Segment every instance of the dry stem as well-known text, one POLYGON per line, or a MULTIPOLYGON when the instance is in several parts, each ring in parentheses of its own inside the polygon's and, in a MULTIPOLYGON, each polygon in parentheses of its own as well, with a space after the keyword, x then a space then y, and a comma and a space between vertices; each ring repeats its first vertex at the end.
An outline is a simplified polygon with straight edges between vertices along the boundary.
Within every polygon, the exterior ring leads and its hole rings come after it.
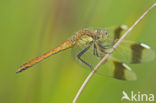
MULTIPOLYGON (((140 15, 140 18, 128 29, 118 41, 114 44, 112 49, 109 51, 111 52, 115 51, 114 50, 120 43, 128 34, 128 33, 132 31, 137 24, 150 12, 156 5, 156 3, 155 3, 143 13, 141 17, 140 15)), ((77 94, 74 99, 73 102, 74 103, 76 103, 80 95, 84 89, 88 82, 95 73, 95 72, 102 64, 108 57, 110 54, 106 54, 102 59, 95 67, 88 76, 83 83, 81 87, 77 93, 77 94)))

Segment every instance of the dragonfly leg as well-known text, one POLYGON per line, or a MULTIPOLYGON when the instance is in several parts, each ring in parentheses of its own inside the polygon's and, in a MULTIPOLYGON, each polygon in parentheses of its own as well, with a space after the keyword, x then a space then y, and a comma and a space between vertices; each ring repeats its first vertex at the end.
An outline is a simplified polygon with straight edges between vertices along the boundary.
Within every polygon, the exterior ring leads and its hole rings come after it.
POLYGON ((112 45, 103 45, 99 43, 98 44, 99 46, 104 49, 108 49, 112 48, 112 45))
POLYGON ((99 43, 98 44, 99 46, 104 49, 102 52, 105 54, 112 54, 112 52, 108 52, 104 51, 105 49, 109 49, 113 47, 110 45, 103 45, 99 43))
POLYGON ((94 49, 93 54, 98 57, 99 57, 99 56, 96 45, 94 43, 94 49))
POLYGON ((103 51, 104 54, 112 54, 112 52, 107 52, 103 51))
POLYGON ((78 59, 80 59, 81 63, 82 62, 91 68, 91 65, 87 63, 87 62, 82 59, 81 60, 81 56, 91 47, 89 46, 86 48, 77 55, 78 59))

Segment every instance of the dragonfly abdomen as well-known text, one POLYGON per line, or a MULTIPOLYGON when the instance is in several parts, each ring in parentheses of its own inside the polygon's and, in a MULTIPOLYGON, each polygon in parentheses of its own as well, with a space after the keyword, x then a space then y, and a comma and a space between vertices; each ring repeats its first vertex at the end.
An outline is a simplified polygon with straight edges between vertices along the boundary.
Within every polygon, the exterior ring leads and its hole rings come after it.
POLYGON ((35 58, 21 66, 16 72, 17 73, 21 72, 26 69, 41 61, 52 55, 57 53, 61 51, 72 47, 74 44, 72 40, 68 40, 66 41, 62 44, 56 48, 52 50, 47 52, 40 56, 35 58))

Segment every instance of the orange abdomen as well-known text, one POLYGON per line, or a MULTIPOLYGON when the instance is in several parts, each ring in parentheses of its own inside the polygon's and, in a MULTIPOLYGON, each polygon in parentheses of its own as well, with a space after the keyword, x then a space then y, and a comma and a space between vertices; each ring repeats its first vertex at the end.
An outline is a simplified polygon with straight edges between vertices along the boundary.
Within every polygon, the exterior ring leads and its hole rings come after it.
POLYGON ((50 56, 51 55, 55 54, 63 50, 73 47, 74 43, 72 42, 74 41, 68 40, 66 41, 62 44, 56 48, 48 52, 47 52, 40 56, 35 58, 32 60, 21 66, 16 72, 17 73, 21 72, 26 69, 41 61, 50 56))

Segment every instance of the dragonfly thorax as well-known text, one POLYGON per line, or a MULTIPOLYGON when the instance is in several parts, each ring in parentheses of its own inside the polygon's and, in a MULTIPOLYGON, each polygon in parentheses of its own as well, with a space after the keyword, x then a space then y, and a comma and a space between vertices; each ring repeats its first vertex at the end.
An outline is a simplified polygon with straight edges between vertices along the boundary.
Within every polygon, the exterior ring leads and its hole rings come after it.
POLYGON ((79 44, 77 45, 82 44, 89 44, 100 40, 101 39, 105 38, 106 35, 107 37, 107 31, 106 31, 102 29, 98 29, 94 31, 86 29, 84 29, 80 31, 76 33, 77 34, 73 36, 72 40, 74 43, 75 44, 79 44))

